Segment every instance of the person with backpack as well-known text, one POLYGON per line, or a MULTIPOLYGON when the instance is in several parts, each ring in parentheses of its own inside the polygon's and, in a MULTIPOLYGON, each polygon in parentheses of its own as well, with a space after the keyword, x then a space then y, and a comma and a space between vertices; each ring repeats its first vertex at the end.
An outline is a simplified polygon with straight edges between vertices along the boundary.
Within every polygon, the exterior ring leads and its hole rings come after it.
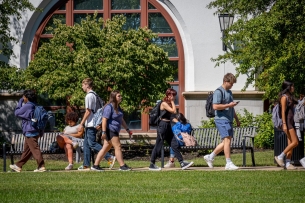
POLYGON ((183 170, 189 168, 192 164, 193 166, 193 162, 189 163, 183 160, 183 158, 178 148, 179 146, 171 128, 171 121, 170 123, 171 114, 175 114, 176 112, 176 107, 174 101, 175 101, 175 97, 177 93, 174 89, 170 88, 166 90, 166 95, 161 102, 159 106, 160 106, 160 115, 158 116, 157 135, 156 142, 151 154, 151 158, 150 163, 149 170, 155 171, 159 171, 162 169, 154 164, 157 158, 157 155, 160 154, 163 145, 164 139, 172 149, 174 152, 179 162, 182 169, 183 170))
POLYGON ((298 146, 298 139, 294 126, 295 126, 294 121, 294 105, 297 103, 293 96, 294 89, 294 85, 292 82, 288 81, 283 81, 281 91, 278 96, 278 101, 280 105, 280 113, 279 111, 282 121, 282 129, 285 133, 287 137, 287 141, 288 145, 287 146, 281 154, 277 156, 275 156, 275 160, 279 166, 281 166, 289 170, 292 170, 297 169, 290 162, 292 155, 293 149, 298 146), (284 163, 284 158, 286 155, 286 163, 284 163))
POLYGON ((21 172, 24 164, 26 164, 29 159, 33 156, 37 163, 37 169, 34 170, 34 172, 46 172, 45 163, 41 151, 38 144, 38 139, 43 135, 43 131, 40 131, 32 126, 32 121, 35 108, 35 104, 37 100, 36 93, 32 90, 25 90, 22 97, 19 101, 15 110, 15 116, 16 116, 22 119, 22 129, 25 140, 24 143, 24 149, 20 160, 15 164, 9 166, 12 170, 17 172, 21 172))
POLYGON ((231 73, 227 73, 223 78, 223 84, 214 92, 213 97, 213 109, 215 109, 215 123, 221 137, 222 141, 214 150, 211 154, 205 155, 204 158, 210 168, 213 168, 213 162, 216 155, 223 151, 224 151, 226 162, 225 170, 236 170, 239 168, 234 165, 230 157, 231 150, 230 148, 231 144, 231 140, 233 137, 233 117, 236 120, 237 126, 241 126, 238 118, 236 115, 234 108, 239 102, 234 102, 232 92, 230 89, 232 88, 234 83, 236 83, 236 77, 231 73))
POLYGON ((124 127, 131 138, 132 134, 127 125, 123 117, 123 112, 119 105, 122 101, 122 96, 118 90, 115 90, 110 93, 109 102, 105 106, 103 112, 103 116, 101 126, 97 127, 102 129, 102 137, 104 140, 104 144, 102 150, 98 153, 94 164, 91 168, 91 170, 100 171, 104 170, 99 166, 101 159, 106 155, 113 145, 115 151, 115 155, 120 166, 119 170, 124 171, 129 171, 132 169, 124 163, 121 147, 121 144, 119 136, 120 131, 122 126, 124 127))
POLYGON ((65 119, 67 124, 68 124, 63 131, 64 132, 56 137, 57 141, 59 147, 64 149, 69 163, 65 170, 72 170, 73 168, 73 149, 75 149, 78 147, 78 143, 81 139, 83 135, 84 131, 84 129, 81 130, 83 131, 78 131, 79 124, 77 124, 77 123, 79 119, 78 114, 75 112, 69 112, 68 114, 67 112, 65 119))
MULTIPOLYGON (((86 171, 90 170, 90 165, 91 150, 95 150, 93 151, 98 152, 102 149, 102 145, 96 142, 96 137, 97 129, 94 127, 93 122, 94 114, 97 110, 97 105, 98 99, 96 95, 97 95, 93 90, 93 80, 90 78, 85 78, 82 82, 82 87, 83 91, 87 93, 85 99, 85 113, 82 119, 78 128, 78 131, 82 131, 85 126, 85 134, 83 146, 84 161, 82 166, 81 166, 77 169, 81 171, 86 171)), ((109 162, 110 168, 112 168, 114 164, 116 159, 115 156, 110 155, 112 154, 106 153, 104 159, 109 162)))
MULTIPOLYGON (((182 132, 186 133, 191 134, 192 129, 191 124, 190 124, 182 113, 178 113, 175 118, 174 118, 171 120, 175 123, 172 127, 172 130, 174 134, 174 136, 179 146, 185 146, 185 143, 183 142, 183 138, 181 134, 182 132)), ((175 153, 171 147, 170 148, 170 158, 167 164, 163 166, 165 167, 163 168, 174 168, 175 166, 174 159, 175 161, 175 153)))

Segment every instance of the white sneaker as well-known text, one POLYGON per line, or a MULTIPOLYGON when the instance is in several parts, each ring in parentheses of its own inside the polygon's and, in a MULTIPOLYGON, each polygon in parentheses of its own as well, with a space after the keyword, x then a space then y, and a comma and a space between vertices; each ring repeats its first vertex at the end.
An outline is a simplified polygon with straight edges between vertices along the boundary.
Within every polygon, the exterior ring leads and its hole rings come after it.
POLYGON ((34 172, 46 172, 46 168, 45 167, 42 167, 35 169, 34 172))
POLYGON ((210 168, 213 168, 213 163, 214 159, 210 159, 210 156, 209 155, 205 155, 204 158, 204 159, 210 168))
POLYGON ((73 164, 69 164, 65 169, 66 170, 72 170, 73 168, 73 164))
POLYGON ((229 162, 231 163, 227 163, 225 167, 225 170, 236 170, 240 168, 236 166, 232 163, 234 162, 229 162))
POLYGON ((303 158, 299 161, 304 168, 305 168, 305 157, 303 158))
POLYGON ((113 167, 115 163, 116 159, 115 155, 114 157, 113 155, 111 159, 110 157, 108 160, 109 169, 111 170, 113 167))
POLYGON ((170 161, 168 161, 168 162, 165 166, 164 164, 164 168, 175 168, 175 163, 170 161))
POLYGON ((14 164, 15 165, 10 165, 10 167, 13 171, 17 172, 21 172, 22 169, 18 167, 18 166, 14 164))

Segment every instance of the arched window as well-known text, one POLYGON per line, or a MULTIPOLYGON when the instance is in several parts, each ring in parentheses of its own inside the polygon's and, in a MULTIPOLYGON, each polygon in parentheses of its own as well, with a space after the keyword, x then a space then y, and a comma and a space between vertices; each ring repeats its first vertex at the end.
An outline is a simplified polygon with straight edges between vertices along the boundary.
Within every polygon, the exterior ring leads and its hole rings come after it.
MULTIPOLYGON (((181 95, 184 90, 184 58, 182 42, 177 28, 174 22, 170 16, 157 0, 74 0, 68 0, 64 1, 59 1, 47 15, 40 25, 36 33, 32 48, 32 58, 42 44, 48 41, 52 38, 52 34, 45 27, 53 26, 54 19, 58 19, 62 22, 72 27, 76 23, 80 23, 82 18, 86 18, 86 15, 92 15, 97 11, 99 16, 105 19, 109 19, 116 15, 124 14, 127 20, 125 26, 126 29, 130 28, 137 29, 140 27, 147 27, 157 34, 158 32, 158 38, 154 39, 153 42, 168 52, 169 58, 175 69, 174 81, 169 84, 178 92, 177 98, 175 102, 179 111, 184 113, 184 99, 181 95)), ((125 120, 131 129, 135 132, 154 132, 153 128, 149 127, 148 122, 148 114, 142 114, 139 110, 133 113, 125 116, 125 120)))

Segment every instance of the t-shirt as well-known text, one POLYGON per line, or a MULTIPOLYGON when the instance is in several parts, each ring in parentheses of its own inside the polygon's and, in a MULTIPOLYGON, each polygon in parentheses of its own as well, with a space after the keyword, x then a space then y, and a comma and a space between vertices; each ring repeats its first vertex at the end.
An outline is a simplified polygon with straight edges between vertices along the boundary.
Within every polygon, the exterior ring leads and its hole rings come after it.
POLYGON ((91 112, 85 123, 85 126, 87 127, 91 127, 95 126, 93 124, 93 119, 94 115, 93 111, 95 111, 96 105, 96 96, 93 94, 89 92, 95 92, 91 90, 87 93, 87 94, 85 98, 85 107, 86 109, 90 109, 91 111, 91 112))
POLYGON ((66 126, 64 129, 64 134, 68 135, 73 134, 79 133, 78 132, 78 130, 79 124, 77 125, 70 127, 72 126, 66 126))
POLYGON ((123 113, 121 109, 119 108, 117 114, 116 112, 111 104, 109 104, 105 106, 103 113, 103 118, 107 118, 107 128, 114 132, 120 132, 121 128, 122 121, 123 117, 123 113))
MULTIPOLYGON (((217 89, 219 89, 223 92, 218 91, 220 90, 215 90, 213 96, 213 104, 228 104, 232 102, 233 102, 233 96, 231 90, 226 90, 221 86, 217 89)), ((215 110, 215 119, 223 119, 228 120, 231 122, 233 122, 234 114, 234 108, 227 108, 223 110, 215 110)))

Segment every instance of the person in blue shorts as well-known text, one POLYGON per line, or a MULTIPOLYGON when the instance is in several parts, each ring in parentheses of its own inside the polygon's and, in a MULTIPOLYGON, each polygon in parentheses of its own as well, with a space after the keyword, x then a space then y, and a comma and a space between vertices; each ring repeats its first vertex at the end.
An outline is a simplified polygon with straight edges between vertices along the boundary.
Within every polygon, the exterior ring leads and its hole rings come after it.
POLYGON ((223 83, 218 89, 214 91, 213 98, 213 108, 215 111, 215 123, 221 137, 222 141, 214 150, 211 154, 205 155, 204 158, 210 168, 213 168, 213 162, 216 155, 223 151, 225 155, 226 160, 226 164, 225 169, 228 170, 236 170, 239 168, 234 165, 230 157, 231 149, 230 150, 231 141, 233 137, 233 118, 235 118, 238 127, 241 125, 236 114, 234 108, 239 102, 234 102, 232 92, 230 89, 232 88, 234 83, 236 83, 236 77, 231 73, 227 73, 223 78, 223 83))

